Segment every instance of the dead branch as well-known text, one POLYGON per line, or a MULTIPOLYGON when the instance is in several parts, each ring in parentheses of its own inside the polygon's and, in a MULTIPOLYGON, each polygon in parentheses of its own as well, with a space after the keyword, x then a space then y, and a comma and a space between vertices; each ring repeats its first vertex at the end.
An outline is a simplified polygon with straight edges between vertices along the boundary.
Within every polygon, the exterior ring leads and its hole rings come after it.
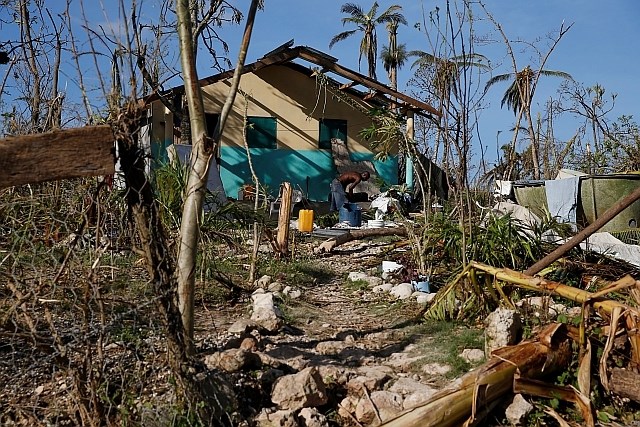
POLYGON ((356 230, 351 230, 339 236, 327 240, 314 249, 315 254, 316 253, 330 252, 336 247, 351 241, 374 237, 393 236, 407 237, 407 230, 403 227, 395 227, 393 228, 379 228, 356 230))

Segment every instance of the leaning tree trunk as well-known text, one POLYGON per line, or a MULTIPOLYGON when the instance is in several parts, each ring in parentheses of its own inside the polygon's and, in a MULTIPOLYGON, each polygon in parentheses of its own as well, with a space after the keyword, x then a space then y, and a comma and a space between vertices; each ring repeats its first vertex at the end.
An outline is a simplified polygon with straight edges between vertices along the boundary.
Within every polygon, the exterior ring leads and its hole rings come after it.
POLYGON ((192 148, 189 174, 181 223, 177 270, 179 303, 182 319, 187 335, 187 350, 190 355, 194 352, 193 340, 194 320, 193 314, 194 306, 194 291, 197 248, 200 233, 199 220, 202 210, 210 164, 219 143, 221 134, 237 93, 241 73, 246 56, 259 0, 252 0, 238 59, 231 86, 212 139, 207 137, 201 89, 198 82, 194 53, 194 44, 192 34, 192 25, 190 15, 189 0, 177 0, 178 33, 180 41, 181 59, 191 126, 192 148))

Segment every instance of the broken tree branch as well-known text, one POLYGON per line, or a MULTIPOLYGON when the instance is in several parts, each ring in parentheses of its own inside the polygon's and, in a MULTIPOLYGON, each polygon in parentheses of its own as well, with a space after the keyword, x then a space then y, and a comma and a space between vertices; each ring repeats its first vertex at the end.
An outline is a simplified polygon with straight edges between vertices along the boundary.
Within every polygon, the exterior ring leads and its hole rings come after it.
POLYGON ((327 240, 318 246, 314 251, 316 253, 330 252, 336 247, 348 242, 372 237, 395 236, 407 237, 407 230, 403 227, 394 227, 392 228, 377 228, 357 230, 350 230, 343 234, 327 240))

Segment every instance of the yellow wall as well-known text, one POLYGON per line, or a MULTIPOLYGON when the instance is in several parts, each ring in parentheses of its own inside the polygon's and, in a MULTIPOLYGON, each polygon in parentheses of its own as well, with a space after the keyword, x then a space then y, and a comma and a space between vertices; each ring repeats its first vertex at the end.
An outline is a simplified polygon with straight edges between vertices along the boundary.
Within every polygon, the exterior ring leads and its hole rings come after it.
MULTIPOLYGON (((319 118, 347 120, 348 145, 351 152, 371 152, 367 144, 358 137, 359 132, 371 122, 367 116, 336 99, 328 92, 316 85, 316 79, 295 71, 285 66, 274 65, 262 69, 254 73, 247 73, 242 76, 240 87, 243 92, 251 96, 248 107, 248 116, 277 117, 277 131, 278 149, 309 150, 318 148, 319 130, 319 118)), ((246 102, 244 96, 239 93, 234 104, 233 110, 226 125, 222 142, 223 146, 242 146, 242 123, 246 102)), ((219 113, 226 97, 230 84, 228 80, 205 86, 203 95, 205 111, 211 113, 219 113)))

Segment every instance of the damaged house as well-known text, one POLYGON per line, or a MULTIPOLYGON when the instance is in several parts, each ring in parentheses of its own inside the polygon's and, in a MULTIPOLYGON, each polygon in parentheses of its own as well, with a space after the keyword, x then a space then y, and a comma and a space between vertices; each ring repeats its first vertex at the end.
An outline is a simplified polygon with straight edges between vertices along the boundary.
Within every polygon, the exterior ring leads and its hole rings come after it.
MULTIPOLYGON (((307 199, 317 201, 327 200, 330 183, 335 176, 344 170, 370 171, 372 179, 356 190, 375 194, 376 176, 391 186, 398 183, 398 151, 383 161, 375 159, 375 153, 358 134, 362 129, 371 125, 370 110, 396 107, 407 121, 408 132, 412 132, 414 114, 438 116, 438 112, 428 104, 394 90, 379 82, 338 64, 337 59, 314 49, 302 46, 293 47, 291 41, 244 67, 238 95, 225 127, 217 158, 219 175, 214 172, 213 187, 220 188, 219 177, 227 198, 242 198, 244 187, 253 182, 245 144, 245 137, 256 174, 261 184, 268 188, 272 196, 276 196, 281 182, 287 181, 303 192, 307 199)), ((148 99, 150 117, 147 131, 150 153, 156 164, 169 161, 168 153, 174 148, 182 158, 188 157, 190 147, 181 145, 179 120, 162 103, 157 96, 148 99)), ((233 69, 201 80, 208 131, 212 133, 230 87, 233 69)), ((177 104, 181 103, 184 87, 178 87, 165 92, 165 96, 177 104)))

